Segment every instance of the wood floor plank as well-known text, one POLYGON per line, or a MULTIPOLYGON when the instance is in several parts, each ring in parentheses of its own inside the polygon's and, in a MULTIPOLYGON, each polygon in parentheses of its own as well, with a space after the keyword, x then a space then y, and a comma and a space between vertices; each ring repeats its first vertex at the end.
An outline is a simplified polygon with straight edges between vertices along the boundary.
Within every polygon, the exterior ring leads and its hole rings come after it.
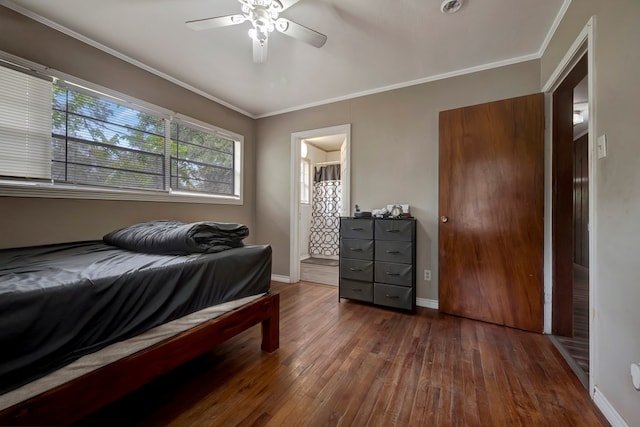
POLYGON ((434 310, 419 308, 411 314, 338 299, 336 287, 301 282, 296 284, 272 284, 281 295, 280 348, 271 354, 260 351, 260 327, 255 327, 228 341, 202 357, 170 373, 82 421, 79 425, 106 426, 386 426, 546 426, 550 425, 601 426, 608 425, 573 372, 547 336, 442 314, 434 310))

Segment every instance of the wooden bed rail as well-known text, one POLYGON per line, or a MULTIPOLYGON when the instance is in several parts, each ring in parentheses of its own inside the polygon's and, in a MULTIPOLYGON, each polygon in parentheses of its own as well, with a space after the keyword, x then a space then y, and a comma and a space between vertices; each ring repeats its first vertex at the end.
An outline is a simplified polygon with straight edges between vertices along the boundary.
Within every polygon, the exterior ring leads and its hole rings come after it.
POLYGON ((261 349, 267 352, 272 352, 279 348, 279 294, 271 291, 268 294, 217 318, 213 319, 111 364, 105 366, 39 395, 8 408, 0 412, 0 425, 68 425, 94 412, 104 406, 122 397, 159 376, 209 351, 216 346, 255 325, 261 322, 262 332, 261 349))

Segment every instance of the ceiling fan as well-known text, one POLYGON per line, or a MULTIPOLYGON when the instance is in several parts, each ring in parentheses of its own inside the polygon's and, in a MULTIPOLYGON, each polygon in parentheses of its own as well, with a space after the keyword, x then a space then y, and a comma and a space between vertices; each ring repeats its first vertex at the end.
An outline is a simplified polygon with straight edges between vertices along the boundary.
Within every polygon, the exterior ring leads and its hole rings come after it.
POLYGON ((241 14, 228 15, 187 21, 186 25, 193 30, 198 31, 240 24, 250 22, 249 36, 253 41, 253 60, 257 63, 265 62, 267 55, 267 45, 269 34, 275 30, 279 32, 307 43, 317 48, 322 47, 327 40, 327 36, 295 22, 279 16, 282 12, 300 0, 238 0, 241 6, 241 14))

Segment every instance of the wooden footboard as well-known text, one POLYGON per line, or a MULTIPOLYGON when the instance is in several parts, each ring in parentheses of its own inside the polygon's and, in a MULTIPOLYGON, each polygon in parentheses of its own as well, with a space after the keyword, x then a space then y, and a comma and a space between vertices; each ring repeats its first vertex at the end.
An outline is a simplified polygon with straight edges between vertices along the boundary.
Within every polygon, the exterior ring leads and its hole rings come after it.
POLYGON ((250 303, 134 354, 4 410, 0 414, 0 425, 67 425, 122 397, 157 377, 206 352, 243 331, 259 323, 262 323, 262 339, 261 348, 267 352, 274 352, 279 346, 279 293, 269 292, 268 294, 250 303))

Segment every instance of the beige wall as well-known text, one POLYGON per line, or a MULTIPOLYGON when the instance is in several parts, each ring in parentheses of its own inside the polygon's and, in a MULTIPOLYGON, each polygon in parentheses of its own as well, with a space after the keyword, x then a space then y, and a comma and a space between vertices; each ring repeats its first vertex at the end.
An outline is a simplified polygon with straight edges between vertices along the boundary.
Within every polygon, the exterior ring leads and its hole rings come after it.
POLYGON ((273 273, 289 275, 290 133, 350 123, 352 127, 352 164, 351 201, 368 210, 393 201, 409 203, 418 221, 418 298, 437 299, 438 111, 537 92, 545 83, 591 15, 596 15, 595 46, 596 77, 595 108, 596 133, 608 135, 609 157, 596 162, 596 212, 592 227, 596 236, 596 253, 591 262, 596 272, 596 335, 595 386, 630 426, 640 423, 640 394, 631 387, 628 364, 640 361, 640 315, 636 308, 640 299, 637 263, 640 252, 640 171, 637 121, 640 92, 638 77, 640 73, 640 2, 636 0, 573 0, 542 59, 299 111, 255 121, 0 6, 0 49, 243 135, 245 139, 245 205, 235 206, 170 203, 98 201, 0 197, 0 247, 5 247, 99 238, 102 234, 121 225, 155 218, 175 218, 185 220, 211 219, 243 222, 251 227, 251 241, 272 243, 274 254, 273 273), (421 280, 423 269, 432 268, 433 280, 429 283, 421 280))
POLYGON ((596 217, 592 219, 591 229, 595 232, 596 252, 590 267, 595 269, 596 279, 595 319, 596 331, 595 386, 628 425, 640 425, 640 393, 632 388, 629 372, 631 362, 640 362, 640 276, 638 265, 640 253, 640 151, 638 121, 640 105, 640 2, 636 0, 573 0, 562 22, 541 61, 541 82, 545 83, 591 16, 595 15, 595 70, 589 70, 595 74, 595 111, 592 117, 595 121, 596 136, 606 134, 608 141, 608 157, 596 161, 595 198, 596 217))
POLYGON ((0 197, 0 247, 11 247, 76 240, 86 240, 100 238, 106 232, 118 227, 140 221, 162 219, 235 221, 249 225, 251 235, 246 242, 256 242, 255 237, 255 121, 243 115, 218 104, 23 16, 0 5, 0 50, 117 91, 234 132, 244 136, 244 206, 182 203, 124 202, 0 197))
POLYGON ((408 203, 418 222, 417 243, 418 298, 437 299, 438 139, 438 113, 443 110, 538 92, 540 88, 540 66, 538 61, 531 61, 501 68, 382 93, 262 119, 258 121, 259 144, 257 148, 257 194, 256 199, 258 240, 271 242, 274 252, 273 273, 289 276, 290 165, 291 133, 351 123, 351 204, 358 204, 363 211, 383 207, 392 202, 408 203), (424 269, 432 269, 432 282, 422 280, 424 269))

